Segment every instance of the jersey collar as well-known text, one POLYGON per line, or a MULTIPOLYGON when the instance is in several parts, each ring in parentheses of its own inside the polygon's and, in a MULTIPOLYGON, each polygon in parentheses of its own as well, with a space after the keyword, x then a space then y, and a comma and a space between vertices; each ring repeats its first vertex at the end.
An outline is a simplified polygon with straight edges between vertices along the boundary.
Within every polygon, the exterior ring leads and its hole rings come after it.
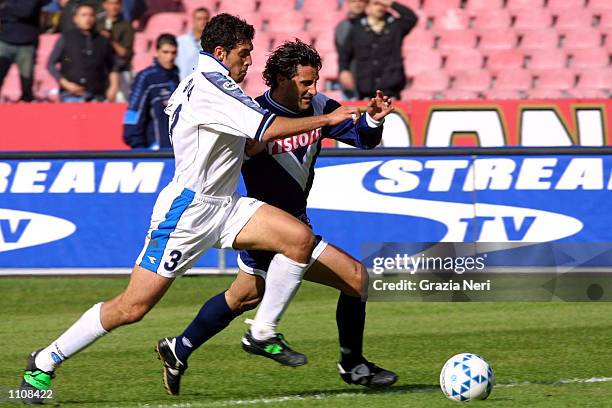
POLYGON ((282 105, 274 100, 271 95, 271 92, 272 91, 268 90, 264 93, 264 97, 267 102, 274 107, 282 112, 294 115, 298 115, 301 113, 292 110, 282 105))
POLYGON ((221 62, 213 56, 213 55, 200 50, 197 69, 201 72, 219 72, 226 76, 229 74, 229 69, 221 62))

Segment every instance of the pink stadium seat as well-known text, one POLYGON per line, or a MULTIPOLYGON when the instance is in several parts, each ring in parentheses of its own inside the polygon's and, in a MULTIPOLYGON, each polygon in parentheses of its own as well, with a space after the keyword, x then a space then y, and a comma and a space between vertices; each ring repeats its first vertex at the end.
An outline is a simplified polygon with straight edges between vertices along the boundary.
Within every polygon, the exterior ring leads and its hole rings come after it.
POLYGON ((530 89, 532 84, 532 78, 529 72, 525 70, 504 70, 506 71, 501 71, 496 75, 492 89, 501 90, 526 91, 530 89))
POLYGON ((610 54, 605 48, 589 48, 585 49, 577 49, 571 52, 571 68, 584 69, 603 68, 609 66, 610 62, 610 54))
POLYGON ((594 69, 592 70, 584 70, 579 73, 579 81, 576 87, 583 89, 593 89, 608 90, 612 89, 612 70, 608 69, 594 69))
POLYGON ((479 47, 481 51, 486 52, 511 49, 515 47, 517 43, 517 36, 515 32, 510 30, 484 30, 479 33, 479 47))
MULTIPOLYGON (((271 1, 258 1, 259 6, 257 9, 257 11, 263 14, 279 16, 287 12, 295 11, 295 0, 277 0, 271 1)), ((231 2, 238 2, 244 0, 228 0, 231 2)), ((327 7, 329 8, 329 4, 327 7)))
POLYGON ((321 84, 324 85, 324 81, 330 79, 337 79, 339 70, 338 67, 338 57, 336 53, 332 52, 333 53, 322 54, 322 67, 319 74, 321 80, 321 84))
POLYGON ((442 12, 446 12, 448 10, 455 9, 459 9, 461 6, 461 0, 424 0, 423 9, 429 14, 438 14, 442 12))
POLYGON ((19 99, 21 95, 21 88, 19 76, 17 68, 14 63, 9 70, 4 80, 2 87, 0 91, 0 100, 15 101, 19 99))
POLYGON ((588 7, 592 9, 593 10, 612 10, 612 2, 609 0, 589 0, 588 5, 588 7))
POLYGON ((439 53, 435 50, 409 50, 404 55, 404 64, 407 75, 412 76, 416 75, 420 73, 439 69, 442 64, 442 59, 439 53))
POLYGON ((522 33, 520 41, 520 48, 528 52, 542 50, 546 50, 558 47, 559 41, 559 37, 557 33, 554 29, 540 29, 538 30, 529 30, 522 33))
MULTIPOLYGON (((421 0, 397 0, 397 2, 406 6, 410 8, 414 11, 416 11, 420 8, 421 4, 421 0)), ((330 0, 322 0, 327 2, 330 0)), ((346 1, 343 3, 347 3, 346 1)))
POLYGON ((468 13, 464 10, 455 8, 450 8, 443 11, 433 16, 433 29, 438 30, 464 30, 469 28, 470 20, 468 13))
POLYGON ((187 17, 185 13, 161 12, 151 16, 146 25, 145 30, 149 38, 153 38, 162 33, 171 33, 175 35, 180 35, 186 32, 187 26, 187 17))
POLYGON ((219 4, 219 12, 228 13, 241 16, 244 14, 252 13, 256 11, 257 2, 254 0, 222 0, 219 4))
POLYGON ((557 99, 564 98, 565 96, 564 92, 560 90, 548 89, 535 89, 530 91, 528 95, 529 99, 557 99))
POLYGON ((506 70, 519 70, 523 68, 525 58, 523 52, 517 49, 507 50, 492 52, 488 57, 486 64, 486 68, 493 73, 495 73, 506 70))
POLYGON ((586 1, 584 0, 548 0, 547 7, 552 10, 562 10, 560 9, 569 10, 576 10, 585 7, 586 1))
POLYGON ((318 32, 329 31, 333 32, 337 25, 346 18, 346 13, 330 11, 329 12, 321 13, 319 8, 305 9, 304 7, 300 12, 306 21, 307 23, 307 29, 310 31, 316 31, 318 32))
POLYGON ((483 65, 483 58, 479 50, 473 49, 465 49, 463 50, 458 50, 448 53, 445 58, 444 70, 451 75, 457 72, 475 70, 480 70, 483 65))
POLYGON ((604 11, 597 12, 597 16, 599 16, 599 23, 598 28, 603 29, 612 29, 612 10, 602 10, 604 11))
POLYGON ((592 48, 599 47, 602 42, 602 37, 599 31, 592 29, 582 29, 580 30, 573 30, 567 31, 562 35, 562 39, 561 41, 563 48, 569 50, 585 48, 592 48))
POLYGON ((565 68, 567 64, 567 55, 563 50, 555 48, 551 48, 553 49, 538 50, 530 54, 528 58, 527 68, 532 72, 541 70, 560 69, 565 68))
POLYGON ((477 30, 485 30, 489 29, 500 30, 504 30, 511 26, 511 17, 509 13, 504 9, 494 9, 492 10, 483 10, 478 12, 475 16, 473 22, 473 28, 477 30))
POLYGON ((457 74, 453 86, 454 89, 461 90, 477 92, 485 91, 490 87, 491 83, 491 76, 489 72, 484 70, 472 70, 458 73, 457 74))
POLYGON ((281 14, 276 16, 268 14, 261 17, 267 22, 266 31, 278 33, 290 33, 299 37, 299 34, 303 32, 305 27, 305 18, 301 13, 294 11, 286 11, 281 14))
POLYGON ((508 100, 512 100, 521 99, 524 97, 522 93, 516 90, 496 89, 492 89, 487 91, 482 95, 487 99, 491 100, 493 99, 508 100))
POLYGON ((553 17, 549 11, 545 9, 532 8, 530 9, 516 11, 514 15, 515 19, 513 26, 514 29, 519 30, 539 29, 549 27, 552 25, 553 17))
POLYGON ((506 7, 509 11, 523 10, 531 10, 540 8, 544 7, 545 0, 507 0, 506 7))
POLYGON ((402 101, 425 100, 430 100, 434 99, 434 95, 432 92, 422 91, 410 89, 406 89, 401 92, 400 97, 402 101))
POLYGON ((60 36, 60 34, 43 34, 39 36, 39 47, 38 45, 37 55, 41 56, 49 56, 51 53, 56 43, 60 36))
POLYGON ((408 50, 414 50, 429 49, 433 48, 434 44, 434 36, 431 30, 424 30, 417 27, 405 38, 402 45, 402 49, 404 53, 408 50))
POLYGON ((477 92, 461 90, 453 89, 448 89, 443 92, 444 99, 455 100, 474 100, 479 99, 479 95, 477 92))
POLYGON ((477 41, 477 35, 471 30, 454 30, 452 31, 444 31, 438 32, 439 37, 438 42, 438 48, 442 51, 451 51, 453 50, 475 48, 477 41))
POLYGON ((448 86, 449 82, 449 78, 447 74, 441 71, 427 71, 414 76, 412 84, 411 89, 420 91, 439 92, 445 90, 448 86))
POLYGON ((335 47, 334 30, 326 30, 321 32, 314 32, 310 31, 308 32, 313 40, 314 46, 320 54, 325 54, 336 51, 335 47))
POLYGON ((501 9, 504 4, 504 0, 468 0, 466 5, 466 9, 470 11, 479 11, 477 12, 492 10, 501 9))
POLYGON ((555 28, 562 31, 567 30, 585 28, 590 28, 593 23, 593 16, 591 12, 585 9, 569 9, 567 10, 561 10, 556 13, 556 17, 555 28))
POLYGON ((151 65, 153 61, 154 55, 150 53, 136 53, 132 60, 132 71, 136 73, 146 68, 151 65))
POLYGON ((545 90, 568 90, 574 87, 576 80, 576 76, 573 71, 566 69, 560 69, 556 70, 540 71, 535 79, 536 89, 545 90))
POLYGON ((136 32, 134 38, 134 42, 133 47, 135 53, 148 53, 153 46, 154 48, 154 44, 152 44, 152 40, 147 36, 143 33, 136 32))
POLYGON ((276 48, 286 41, 290 41, 293 42, 297 38, 306 43, 310 45, 310 39, 304 36, 303 33, 296 32, 294 33, 289 33, 286 32, 282 33, 271 33, 270 37, 272 40, 272 49, 276 48))
POLYGON ((568 92, 571 97, 583 99, 591 99, 608 98, 610 97, 609 93, 604 90, 596 89, 589 89, 575 88, 568 92))

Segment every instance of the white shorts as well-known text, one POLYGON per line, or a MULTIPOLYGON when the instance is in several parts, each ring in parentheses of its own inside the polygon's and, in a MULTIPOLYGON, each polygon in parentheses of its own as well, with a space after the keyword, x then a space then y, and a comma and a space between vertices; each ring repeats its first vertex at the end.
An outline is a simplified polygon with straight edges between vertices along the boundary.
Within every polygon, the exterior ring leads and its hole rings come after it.
POLYGON ((264 202, 237 194, 230 197, 216 197, 198 194, 171 181, 159 194, 152 213, 150 226, 143 249, 136 262, 140 266, 165 277, 171 278, 180 276, 190 269, 200 256, 210 248, 231 249, 236 237, 256 211, 264 202))
MULTIPOLYGON (((259 276, 265 279, 269 265, 275 253, 267 251, 248 251, 244 250, 239 252, 237 258, 237 262, 240 269, 241 270, 249 274, 259 276)), ((313 251, 308 265, 309 267, 314 263, 329 244, 318 236, 317 237, 318 242, 313 251)))

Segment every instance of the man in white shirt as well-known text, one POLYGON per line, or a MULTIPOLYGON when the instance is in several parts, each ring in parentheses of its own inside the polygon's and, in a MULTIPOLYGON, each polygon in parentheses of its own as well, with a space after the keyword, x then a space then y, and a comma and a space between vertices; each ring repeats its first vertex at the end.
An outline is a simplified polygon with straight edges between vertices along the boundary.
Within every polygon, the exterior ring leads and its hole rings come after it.
MULTIPOLYGON (((166 112, 170 115, 169 134, 175 153, 175 174, 173 180, 160 192, 154 208, 144 247, 133 269, 127 288, 113 299, 95 304, 58 338, 45 348, 31 353, 21 384, 24 403, 43 403, 39 392, 50 388, 55 369, 63 362, 115 328, 139 321, 160 300, 176 278, 185 273, 209 247, 273 251, 277 254, 271 262, 267 277, 268 288, 280 288, 272 304, 259 306, 268 309, 268 341, 276 341, 279 347, 285 347, 282 337, 275 333, 275 324, 298 286, 310 259, 315 240, 311 230, 304 224, 285 212, 255 199, 240 196, 236 191, 247 139, 267 142, 326 126, 332 126, 357 116, 358 108, 340 107, 329 114, 293 119, 278 117, 262 108, 239 88, 252 62, 251 56, 254 27, 239 18, 222 13, 210 20, 202 35, 202 49, 197 70, 182 81, 170 99, 166 112)), ((177 363, 176 370, 184 369, 177 363)))
POLYGON ((194 10, 192 16, 192 30, 184 35, 177 37, 178 49, 176 64, 179 69, 179 75, 181 80, 183 79, 193 72, 198 63, 198 57, 201 50, 200 38, 204 29, 210 18, 210 11, 206 8, 202 7, 194 10))

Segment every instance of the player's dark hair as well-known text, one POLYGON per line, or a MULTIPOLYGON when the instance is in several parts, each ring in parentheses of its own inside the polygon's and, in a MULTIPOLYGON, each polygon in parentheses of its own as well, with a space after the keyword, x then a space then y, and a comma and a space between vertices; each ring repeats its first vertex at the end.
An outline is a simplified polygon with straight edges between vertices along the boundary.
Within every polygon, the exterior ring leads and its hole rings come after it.
POLYGON ((254 27, 238 17, 226 13, 222 13, 215 16, 209 21, 204 30, 201 37, 201 45, 204 52, 212 53, 217 46, 223 47, 228 53, 233 49, 237 47, 239 43, 247 41, 252 41, 254 37, 255 31, 254 27))
POLYGON ((168 44, 172 46, 177 47, 177 41, 175 36, 171 34, 167 33, 163 33, 158 36, 156 40, 156 50, 159 50, 164 44, 168 44))
POLYGON ((320 70, 322 66, 321 58, 318 52, 312 47, 296 38, 295 41, 287 41, 275 49, 268 59, 263 73, 263 77, 266 85, 273 89, 277 88, 278 82, 277 77, 279 74, 288 79, 293 78, 297 73, 298 65, 309 66, 320 70))

